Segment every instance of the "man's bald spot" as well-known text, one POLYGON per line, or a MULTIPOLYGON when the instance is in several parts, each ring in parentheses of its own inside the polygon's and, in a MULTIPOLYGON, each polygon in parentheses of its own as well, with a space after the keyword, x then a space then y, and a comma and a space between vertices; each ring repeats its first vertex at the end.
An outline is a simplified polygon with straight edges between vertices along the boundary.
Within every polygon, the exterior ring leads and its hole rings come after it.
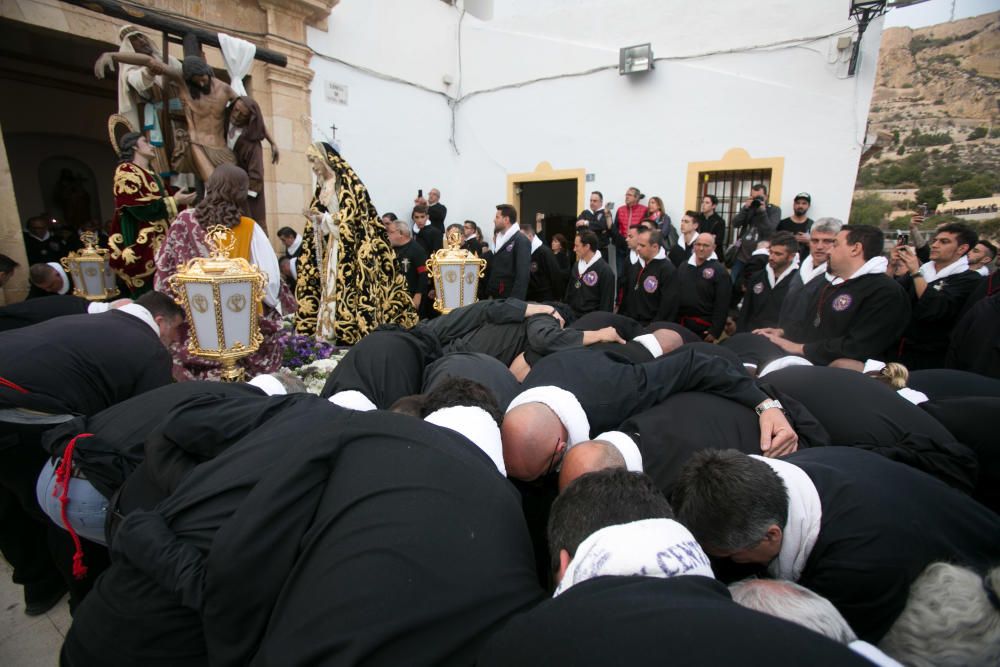
POLYGON ((612 444, 606 441, 594 440, 579 443, 566 453, 563 462, 558 481, 558 488, 561 493, 571 482, 585 474, 609 468, 626 468, 626 463, 620 451, 612 444))
POLYGON ((551 457, 554 451, 557 439, 566 437, 566 431, 555 412, 542 403, 532 402, 517 406, 505 415, 501 428, 504 460, 509 476, 526 481, 530 481, 545 473, 545 470, 538 470, 540 461, 551 457))
POLYGON ((695 240, 696 243, 709 243, 715 246, 715 238, 713 234, 707 232, 698 234, 695 240))
POLYGON ((685 343, 680 334, 670 329, 659 329, 652 332, 665 355, 681 347, 685 343))

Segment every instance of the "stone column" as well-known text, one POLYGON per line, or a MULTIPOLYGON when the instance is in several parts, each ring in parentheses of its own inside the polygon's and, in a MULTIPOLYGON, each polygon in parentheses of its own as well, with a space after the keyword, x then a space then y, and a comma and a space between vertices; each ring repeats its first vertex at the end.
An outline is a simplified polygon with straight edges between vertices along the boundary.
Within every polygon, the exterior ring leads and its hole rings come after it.
POLYGON ((0 291, 0 301, 3 305, 21 301, 26 297, 28 290, 28 263, 23 240, 20 214, 16 202, 10 167, 3 138, 2 127, 0 127, 0 201, 5 203, 0 209, 0 253, 7 255, 20 264, 12 276, 0 291))

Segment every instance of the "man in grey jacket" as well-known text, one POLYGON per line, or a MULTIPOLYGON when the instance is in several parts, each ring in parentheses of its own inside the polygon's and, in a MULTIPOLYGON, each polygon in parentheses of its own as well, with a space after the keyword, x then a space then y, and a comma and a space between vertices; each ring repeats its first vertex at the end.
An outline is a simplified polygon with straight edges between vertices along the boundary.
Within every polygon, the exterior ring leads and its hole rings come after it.
POLYGON ((749 260, 759 241, 768 240, 774 233, 781 219, 781 208, 767 202, 768 195, 767 186, 759 183, 752 186, 750 196, 734 218, 732 223, 735 230, 739 230, 739 249, 735 260, 731 268, 731 277, 733 284, 737 284, 744 266, 749 260))

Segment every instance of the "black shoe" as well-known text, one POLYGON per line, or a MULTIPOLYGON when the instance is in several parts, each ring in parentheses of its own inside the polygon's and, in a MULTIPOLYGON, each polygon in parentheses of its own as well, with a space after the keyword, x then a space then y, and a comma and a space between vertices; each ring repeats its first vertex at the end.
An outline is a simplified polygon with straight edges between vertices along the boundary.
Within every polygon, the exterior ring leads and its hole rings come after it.
POLYGON ((50 610, 63 599, 68 590, 64 582, 60 581, 54 586, 25 586, 25 614, 29 616, 38 616, 44 614, 50 610))

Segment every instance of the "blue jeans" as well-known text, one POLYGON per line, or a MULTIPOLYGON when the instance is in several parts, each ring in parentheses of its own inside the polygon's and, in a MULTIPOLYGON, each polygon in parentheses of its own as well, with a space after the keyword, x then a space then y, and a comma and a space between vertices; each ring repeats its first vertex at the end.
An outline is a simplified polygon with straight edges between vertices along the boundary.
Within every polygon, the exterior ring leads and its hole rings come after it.
MULTIPOLYGON (((106 546, 104 524, 110 502, 87 480, 71 476, 69 484, 67 515, 69 523, 79 536, 106 546)), ((58 526, 65 529, 61 514, 60 494, 52 495, 56 485, 55 464, 49 458, 39 475, 36 486, 36 497, 43 512, 58 526)))

